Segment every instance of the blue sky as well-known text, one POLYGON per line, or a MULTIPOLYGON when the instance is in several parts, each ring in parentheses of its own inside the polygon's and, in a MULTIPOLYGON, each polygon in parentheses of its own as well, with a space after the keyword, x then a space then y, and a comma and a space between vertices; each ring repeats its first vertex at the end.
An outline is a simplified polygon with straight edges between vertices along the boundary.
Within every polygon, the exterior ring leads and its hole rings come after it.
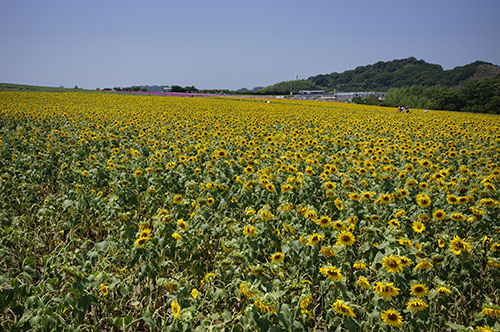
POLYGON ((0 82, 72 87, 76 84, 85 88, 163 84, 194 85, 199 88, 251 88, 314 75, 349 70, 361 65, 413 56, 431 63, 437 63, 448 69, 478 60, 500 64, 500 19, 500 0, 433 0, 409 1, 403 0, 355 1, 341 0, 319 1, 272 0, 232 1, 144 1, 112 0, 62 1, 2 0, 0 4, 0 82))

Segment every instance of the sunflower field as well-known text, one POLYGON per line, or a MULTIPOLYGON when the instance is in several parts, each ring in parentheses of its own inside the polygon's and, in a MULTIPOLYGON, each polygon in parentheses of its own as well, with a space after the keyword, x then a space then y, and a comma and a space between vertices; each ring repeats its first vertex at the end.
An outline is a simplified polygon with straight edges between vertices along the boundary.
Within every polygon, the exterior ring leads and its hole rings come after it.
POLYGON ((0 92, 0 331, 460 331, 500 331, 500 116, 417 110, 402 115, 394 109, 350 104, 272 99, 218 98, 187 98, 89 93, 0 92))

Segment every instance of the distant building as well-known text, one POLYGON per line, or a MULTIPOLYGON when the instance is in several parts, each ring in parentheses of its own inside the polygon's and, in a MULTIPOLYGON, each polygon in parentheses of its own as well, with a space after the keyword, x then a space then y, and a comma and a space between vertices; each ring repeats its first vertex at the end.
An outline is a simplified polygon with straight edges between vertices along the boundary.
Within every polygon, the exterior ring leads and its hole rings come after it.
POLYGON ((387 92, 342 92, 338 93, 334 92, 328 92, 321 90, 300 90, 299 93, 294 96, 293 99, 306 100, 312 100, 335 101, 352 101, 353 97, 358 97, 365 98, 371 95, 375 95, 381 100, 385 99, 387 92))
POLYGON ((367 98, 369 96, 374 95, 378 97, 381 100, 385 99, 385 97, 387 93, 385 92, 344 92, 340 93, 334 93, 336 100, 343 101, 351 101, 355 97, 367 98))
POLYGON ((318 95, 323 94, 326 92, 323 90, 300 90, 298 94, 301 95, 318 95))

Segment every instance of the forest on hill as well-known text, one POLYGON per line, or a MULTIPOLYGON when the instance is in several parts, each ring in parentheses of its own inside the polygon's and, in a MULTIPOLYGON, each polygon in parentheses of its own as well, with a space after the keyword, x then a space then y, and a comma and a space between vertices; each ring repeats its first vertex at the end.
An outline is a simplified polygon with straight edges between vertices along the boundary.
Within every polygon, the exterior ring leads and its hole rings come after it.
POLYGON ((500 114, 500 67, 483 61, 478 61, 451 69, 445 70, 439 64, 433 64, 411 57, 404 59, 399 59, 386 62, 380 61, 372 65, 360 66, 352 70, 348 70, 341 73, 332 73, 313 76, 303 80, 287 81, 268 86, 257 92, 261 94, 275 94, 286 95, 291 93, 295 94, 302 90, 310 90, 321 89, 327 91, 345 92, 350 91, 388 91, 385 101, 380 101, 375 97, 365 99, 355 98, 354 102, 364 104, 372 104, 390 106, 404 105, 414 108, 441 109, 459 111, 500 114))
POLYGON ((397 106, 402 105, 414 108, 458 111, 480 113, 500 114, 500 75, 495 78, 464 82, 464 85, 453 87, 447 87, 442 85, 430 86, 414 86, 395 88, 390 89, 385 99, 381 101, 376 98, 368 98, 364 99, 358 98, 353 99, 354 103, 387 106, 397 106))
POLYGON ((352 70, 348 70, 341 73, 335 73, 312 76, 308 80, 312 82, 317 86, 331 90, 335 89, 338 91, 387 91, 392 88, 406 87, 415 85, 418 86, 431 86, 440 85, 448 87, 456 86, 460 85, 469 80, 474 80, 490 78, 500 74, 500 67, 481 61, 477 61, 467 65, 459 66, 449 70, 444 70, 440 65, 427 63, 423 60, 418 60, 414 57, 404 59, 394 60, 386 62, 380 61, 372 65, 360 66, 352 70))

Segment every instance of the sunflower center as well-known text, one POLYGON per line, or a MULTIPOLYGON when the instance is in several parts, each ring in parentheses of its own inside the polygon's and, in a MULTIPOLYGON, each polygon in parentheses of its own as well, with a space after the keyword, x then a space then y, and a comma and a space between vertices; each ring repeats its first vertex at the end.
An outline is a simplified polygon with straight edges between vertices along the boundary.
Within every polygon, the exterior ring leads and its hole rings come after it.
POLYGON ((398 263, 394 260, 389 260, 391 261, 388 261, 387 265, 392 268, 396 268, 398 267, 398 263))

